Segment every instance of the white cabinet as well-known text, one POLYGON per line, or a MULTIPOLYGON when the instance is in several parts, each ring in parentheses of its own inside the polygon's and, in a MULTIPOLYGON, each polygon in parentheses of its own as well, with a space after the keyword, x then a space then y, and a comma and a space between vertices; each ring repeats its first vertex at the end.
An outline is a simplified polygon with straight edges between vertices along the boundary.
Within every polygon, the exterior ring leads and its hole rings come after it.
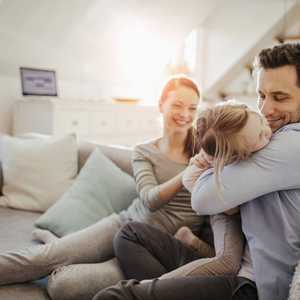
POLYGON ((92 101, 73 101, 55 100, 37 99, 18 101, 14 107, 14 116, 13 129, 14 135, 18 135, 30 132, 55 135, 75 132, 80 139, 91 140, 109 144, 132 145, 161 135, 160 116, 157 107, 131 104, 107 103, 92 101))
POLYGON ((60 133, 58 132, 65 133, 74 132, 80 136, 85 136, 89 135, 89 113, 85 111, 75 110, 71 109, 69 110, 64 109, 60 110, 56 110, 56 114, 54 116, 54 123, 53 121, 54 128, 53 133, 60 133))
POLYGON ((104 135, 111 132, 115 132, 117 130, 116 121, 116 114, 112 112, 113 108, 109 109, 106 108, 102 110, 99 109, 90 113, 90 126, 91 134, 96 136, 101 134, 104 135))

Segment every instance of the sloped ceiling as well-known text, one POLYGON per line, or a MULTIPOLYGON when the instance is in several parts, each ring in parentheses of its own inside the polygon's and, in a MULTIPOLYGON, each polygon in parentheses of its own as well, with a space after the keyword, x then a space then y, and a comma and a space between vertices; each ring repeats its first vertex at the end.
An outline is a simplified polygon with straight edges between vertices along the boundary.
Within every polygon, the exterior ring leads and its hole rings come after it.
POLYGON ((166 40, 170 47, 176 47, 192 29, 200 24, 215 8, 221 0, 188 0, 179 2, 171 0, 152 1, 148 0, 30 0, 24 1, 14 0, 1 0, 0 5, 0 45, 6 56, 1 59, 2 67, 0 73, 10 69, 6 65, 18 59, 21 61, 23 56, 27 58, 30 52, 37 62, 46 50, 49 62, 60 60, 65 63, 77 61, 91 65, 96 61, 105 70, 116 68, 109 55, 115 52, 116 57, 123 46, 118 42, 118 32, 129 24, 129 31, 134 27, 144 27, 150 30, 154 35, 159 33, 166 40))

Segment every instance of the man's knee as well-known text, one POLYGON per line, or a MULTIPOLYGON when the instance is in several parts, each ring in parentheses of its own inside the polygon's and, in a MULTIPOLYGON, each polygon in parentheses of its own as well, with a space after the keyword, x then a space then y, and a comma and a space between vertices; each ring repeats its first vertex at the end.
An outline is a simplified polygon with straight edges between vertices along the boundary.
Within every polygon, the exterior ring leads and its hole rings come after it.
POLYGON ((140 237, 148 236, 148 234, 152 231, 153 227, 147 224, 139 222, 130 222, 123 226, 120 230, 116 235, 116 238, 134 239, 138 239, 140 237))
POLYGON ((126 299, 130 300, 141 299, 140 297, 135 297, 135 293, 132 289, 133 286, 138 284, 140 283, 136 280, 131 279, 133 280, 123 280, 121 281, 117 284, 113 286, 107 288, 97 293, 92 300, 121 300, 126 299))
POLYGON ((116 235, 115 235, 113 243, 114 245, 114 249, 115 253, 119 253, 118 252, 122 253, 126 244, 129 242, 136 242, 142 239, 143 239, 143 237, 147 236, 149 229, 149 225, 143 223, 137 222, 130 222, 122 227, 116 235))
POLYGON ((106 289, 97 293, 93 298, 92 300, 114 300, 121 299, 123 298, 119 298, 116 294, 115 296, 114 290, 111 289, 113 288, 110 288, 106 289))

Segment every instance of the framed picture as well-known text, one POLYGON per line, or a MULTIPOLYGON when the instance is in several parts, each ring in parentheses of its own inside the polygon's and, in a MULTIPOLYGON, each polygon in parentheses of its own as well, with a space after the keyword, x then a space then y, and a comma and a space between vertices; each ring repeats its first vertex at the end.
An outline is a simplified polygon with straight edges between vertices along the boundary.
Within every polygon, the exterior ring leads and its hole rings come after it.
POLYGON ((21 67, 20 70, 21 79, 22 87, 22 95, 32 95, 53 96, 57 96, 56 74, 54 70, 48 70, 29 68, 21 67))

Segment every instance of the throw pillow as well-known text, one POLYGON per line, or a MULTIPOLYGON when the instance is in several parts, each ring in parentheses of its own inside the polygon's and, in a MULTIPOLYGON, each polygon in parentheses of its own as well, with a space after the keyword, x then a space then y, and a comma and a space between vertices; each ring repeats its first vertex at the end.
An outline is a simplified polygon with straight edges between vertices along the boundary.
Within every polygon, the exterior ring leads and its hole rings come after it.
POLYGON ((2 195, 0 198, 0 206, 6 206, 20 209, 43 212, 59 199, 62 194, 69 188, 78 172, 78 150, 76 137, 71 134, 64 137, 57 138, 53 137, 45 139, 25 139, 7 136, 3 136, 1 142, 3 181, 2 195))
POLYGON ((119 168, 100 151, 97 147, 90 156, 70 189, 46 212, 36 221, 35 225, 40 228, 49 230, 58 236, 62 236, 84 228, 113 213, 117 213, 126 208, 130 205, 133 199, 137 196, 136 191, 135 182, 133 178, 119 168))

